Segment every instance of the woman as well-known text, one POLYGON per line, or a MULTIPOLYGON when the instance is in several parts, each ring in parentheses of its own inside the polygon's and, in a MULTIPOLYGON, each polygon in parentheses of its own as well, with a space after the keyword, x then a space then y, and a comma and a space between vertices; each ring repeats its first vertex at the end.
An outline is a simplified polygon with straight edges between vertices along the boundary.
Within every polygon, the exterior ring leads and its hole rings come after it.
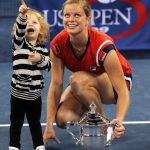
POLYGON ((125 128, 122 123, 128 110, 130 98, 129 99, 129 94, 131 82, 131 68, 126 60, 118 51, 113 41, 109 36, 102 32, 89 27, 90 23, 91 15, 91 9, 88 3, 84 0, 67 0, 63 5, 62 9, 63 15, 63 21, 64 29, 52 40, 51 45, 51 57, 52 61, 51 76, 51 81, 48 93, 47 100, 47 124, 45 129, 44 138, 44 143, 47 144, 49 139, 54 139, 58 143, 60 142, 55 133, 53 129, 53 123, 56 118, 57 125, 60 127, 65 128, 67 121, 79 121, 82 115, 88 110, 90 105, 93 100, 97 107, 97 112, 104 116, 105 116, 102 106, 102 104, 116 104, 116 118, 112 120, 113 125, 117 124, 120 126, 115 126, 113 134, 115 138, 120 138, 123 133, 124 135, 125 128), (63 86, 64 68, 66 67, 73 72, 69 79, 69 85, 62 94, 63 86))

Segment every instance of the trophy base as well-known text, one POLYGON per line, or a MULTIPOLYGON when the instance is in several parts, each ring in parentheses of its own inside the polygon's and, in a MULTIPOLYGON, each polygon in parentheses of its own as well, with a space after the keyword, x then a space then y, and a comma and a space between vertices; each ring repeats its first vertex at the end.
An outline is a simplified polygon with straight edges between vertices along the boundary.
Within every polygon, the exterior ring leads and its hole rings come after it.
POLYGON ((86 136, 88 137, 83 136, 85 137, 81 137, 81 144, 85 150, 104 150, 106 147, 106 136, 88 136, 90 137, 86 136))

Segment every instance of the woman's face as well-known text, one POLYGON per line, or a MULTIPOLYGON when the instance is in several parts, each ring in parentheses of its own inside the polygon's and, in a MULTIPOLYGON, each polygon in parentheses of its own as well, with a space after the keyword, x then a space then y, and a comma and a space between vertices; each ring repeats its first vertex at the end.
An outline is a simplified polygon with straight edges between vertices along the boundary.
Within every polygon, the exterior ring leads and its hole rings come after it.
POLYGON ((87 17, 81 5, 79 4, 74 3, 72 4, 67 4, 64 8, 63 16, 63 20, 64 30, 65 28, 67 32, 71 35, 77 35, 84 32, 87 32, 87 29, 89 25, 90 21, 90 17, 87 17))

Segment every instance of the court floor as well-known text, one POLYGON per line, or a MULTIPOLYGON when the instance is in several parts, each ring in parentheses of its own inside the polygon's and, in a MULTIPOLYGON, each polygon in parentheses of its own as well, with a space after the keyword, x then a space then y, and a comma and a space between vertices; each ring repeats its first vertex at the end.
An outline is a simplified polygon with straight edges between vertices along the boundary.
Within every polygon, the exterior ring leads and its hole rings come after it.
MULTIPOLYGON (((127 115, 125 121, 126 132, 122 138, 118 140, 114 140, 111 147, 108 148, 111 150, 149 150, 150 144, 150 87, 150 59, 130 59, 129 62, 133 69, 133 87, 131 93, 131 102, 129 110, 127 115)), ((9 126, 10 104, 9 106, 10 98, 10 84, 12 68, 11 63, 0 63, 0 150, 7 150, 8 148, 9 136, 8 131, 9 133, 9 126)), ((47 150, 82 150, 81 146, 77 146, 70 135, 66 131, 59 128, 55 126, 56 132, 58 137, 61 141, 61 144, 58 145, 53 142, 55 141, 50 141, 48 147, 47 145, 47 150)), ((41 120, 43 129, 44 131, 46 116, 46 100, 48 85, 49 87, 50 77, 49 73, 45 72, 45 80, 46 86, 42 92, 43 102, 42 108, 43 108, 42 112, 42 116, 41 120)), ((31 137, 28 126, 24 126, 22 130, 22 150, 32 150, 32 142, 31 137)), ((105 110, 107 115, 110 120, 115 116, 115 105, 108 105, 110 106, 105 106, 105 110)), ((66 71, 65 75, 65 79, 64 88, 67 84, 67 77, 71 72, 66 71)), ((26 119, 25 122, 26 124, 26 119)))

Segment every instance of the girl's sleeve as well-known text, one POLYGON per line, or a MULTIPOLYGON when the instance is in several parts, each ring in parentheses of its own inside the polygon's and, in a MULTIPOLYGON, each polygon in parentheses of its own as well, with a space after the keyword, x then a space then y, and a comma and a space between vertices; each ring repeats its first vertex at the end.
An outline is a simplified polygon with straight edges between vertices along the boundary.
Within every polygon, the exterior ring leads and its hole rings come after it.
POLYGON ((41 61, 37 63, 38 68, 42 69, 40 70, 45 70, 49 71, 51 68, 51 62, 48 51, 45 47, 44 50, 43 50, 41 55, 42 59, 41 61))
POLYGON ((13 45, 14 49, 16 49, 21 48, 24 42, 25 36, 25 31, 27 23, 27 18, 24 19, 19 16, 18 16, 16 20, 16 28, 13 39, 13 45))

